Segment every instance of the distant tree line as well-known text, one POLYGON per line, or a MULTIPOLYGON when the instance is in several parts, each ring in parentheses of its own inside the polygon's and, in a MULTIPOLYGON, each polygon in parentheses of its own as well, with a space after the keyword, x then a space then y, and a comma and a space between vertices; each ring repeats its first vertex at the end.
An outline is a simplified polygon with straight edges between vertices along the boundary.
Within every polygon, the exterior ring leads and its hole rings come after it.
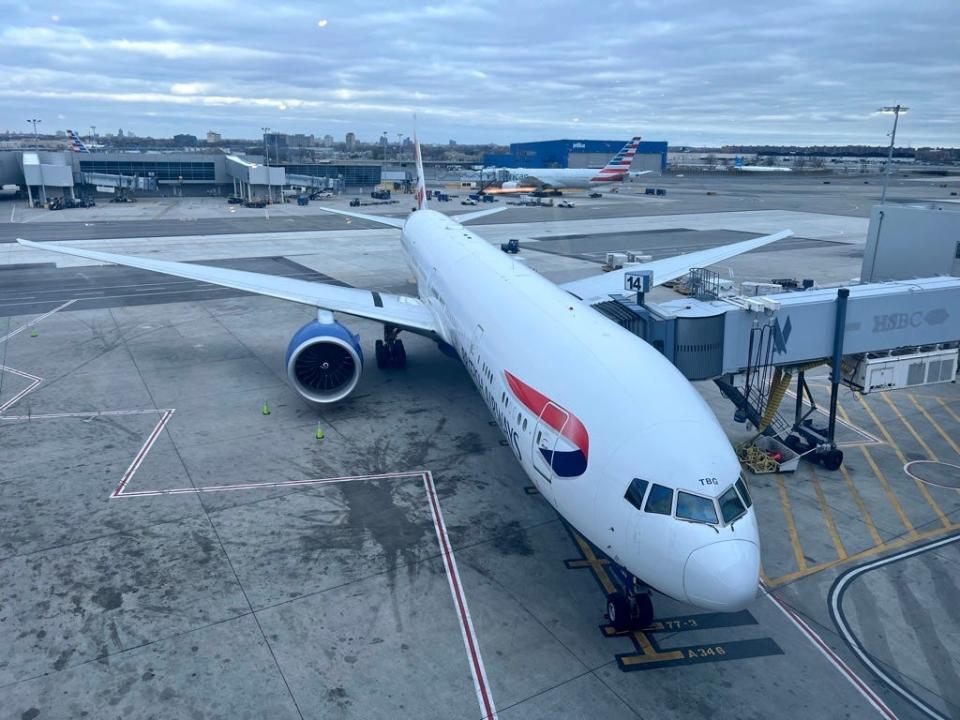
MULTIPOLYGON (((788 146, 766 145, 726 145, 719 148, 703 148, 702 151, 712 151, 724 153, 751 154, 759 156, 782 155, 793 155, 804 157, 846 156, 851 157, 886 157, 889 148, 881 146, 853 145, 831 146, 788 146)), ((894 147, 894 157, 910 159, 927 162, 960 162, 960 148, 934 148, 930 147, 914 148, 894 147)), ((694 150, 702 150, 698 148, 690 148, 694 150)))

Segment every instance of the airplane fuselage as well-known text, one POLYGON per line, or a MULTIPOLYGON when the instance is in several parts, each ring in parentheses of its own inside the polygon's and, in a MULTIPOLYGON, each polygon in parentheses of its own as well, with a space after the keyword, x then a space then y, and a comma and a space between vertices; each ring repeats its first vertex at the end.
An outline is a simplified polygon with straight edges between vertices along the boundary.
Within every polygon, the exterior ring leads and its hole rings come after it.
POLYGON ((692 522, 676 517, 682 497, 717 498, 730 489, 740 476, 739 462, 713 413, 689 382, 657 351, 571 295, 442 214, 425 209, 412 214, 403 226, 402 247, 417 280, 421 299, 432 311, 445 341, 456 350, 523 469, 541 493, 574 528, 632 574, 669 596, 712 610, 741 610, 756 594, 759 570, 759 541, 753 507, 731 523, 692 522), (672 490, 672 504, 663 515, 639 509, 623 497, 635 477, 672 490))
POLYGON ((528 179, 558 189, 579 189, 593 187, 622 181, 628 172, 601 175, 600 169, 576 168, 560 168, 550 169, 546 168, 532 169, 518 168, 510 171, 513 181, 523 183, 528 179))

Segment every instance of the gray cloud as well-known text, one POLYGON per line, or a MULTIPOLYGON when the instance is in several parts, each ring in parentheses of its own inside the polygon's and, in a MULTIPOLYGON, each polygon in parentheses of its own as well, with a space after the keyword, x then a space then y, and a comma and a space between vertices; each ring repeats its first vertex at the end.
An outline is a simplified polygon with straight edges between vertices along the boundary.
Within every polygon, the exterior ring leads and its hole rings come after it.
POLYGON ((897 134, 901 144, 960 145, 960 4, 953 0, 926 0, 911 7, 900 0, 811 0, 786 7, 770 2, 614 2, 610 3, 452 2, 417 7, 394 2, 257 4, 161 0, 143 6, 112 0, 89 0, 68 5, 0 4, 6 20, 0 35, 0 127, 24 130, 26 117, 44 117, 44 128, 134 129, 139 135, 218 130, 226 136, 255 136, 262 125, 285 131, 341 135, 350 129, 371 140, 384 131, 408 133, 417 111, 422 136, 429 141, 510 141, 548 137, 624 137, 636 133, 678 144, 753 142, 825 144, 884 143, 890 120, 873 113, 879 106, 901 102, 913 108, 897 134))

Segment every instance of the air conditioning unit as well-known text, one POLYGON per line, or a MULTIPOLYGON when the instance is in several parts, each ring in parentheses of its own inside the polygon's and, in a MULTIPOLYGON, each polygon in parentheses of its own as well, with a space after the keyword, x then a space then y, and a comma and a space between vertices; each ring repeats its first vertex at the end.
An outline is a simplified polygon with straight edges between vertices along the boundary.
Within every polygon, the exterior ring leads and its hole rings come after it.
POLYGON ((864 393, 905 388, 953 381, 956 377, 958 361, 958 348, 943 350, 935 350, 892 356, 853 358, 844 358, 844 367, 851 366, 849 372, 844 371, 844 381, 851 387, 864 393))

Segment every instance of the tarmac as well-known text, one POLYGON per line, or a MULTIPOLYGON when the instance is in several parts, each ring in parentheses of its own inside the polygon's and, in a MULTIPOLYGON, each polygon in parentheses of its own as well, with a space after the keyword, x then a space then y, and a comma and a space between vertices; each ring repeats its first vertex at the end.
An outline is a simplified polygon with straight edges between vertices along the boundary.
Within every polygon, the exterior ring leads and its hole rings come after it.
MULTIPOLYGON (((960 391, 955 383, 861 397, 844 390, 840 399, 845 465, 835 473, 803 463, 794 475, 748 475, 762 533, 764 586, 744 613, 717 616, 656 595, 657 622, 644 632, 613 636, 603 618, 611 567, 530 488, 462 367, 424 338, 406 336, 407 370, 383 372, 369 364, 350 399, 319 411, 305 405, 285 382, 282 359, 289 337, 314 314, 301 306, 124 268, 99 266, 9 244, 0 248, 0 598, 0 706, 10 718, 480 718, 579 718, 960 717, 960 635, 955 607, 960 579, 960 494, 949 484, 960 461, 960 391)), ((824 284, 858 277, 869 205, 878 193, 878 179, 742 178, 664 178, 666 201, 631 194, 577 202, 575 209, 512 208, 474 229, 493 243, 519 236, 527 263, 555 281, 595 273, 604 253, 643 249, 657 257, 791 227, 797 237, 725 264, 737 280, 808 276, 824 284)), ((203 198, 40 214, 5 204, 0 238, 27 237, 414 294, 392 230, 361 228, 307 206, 270 208, 270 232, 249 231, 241 218, 216 219, 226 202, 203 198)), ((734 442, 750 435, 712 385, 698 386, 734 442)), ((894 180, 890 197, 923 202, 942 188, 894 180)), ((370 358, 381 329, 373 322, 350 320, 370 358)), ((808 373, 819 402, 826 398, 825 370, 808 373)))

